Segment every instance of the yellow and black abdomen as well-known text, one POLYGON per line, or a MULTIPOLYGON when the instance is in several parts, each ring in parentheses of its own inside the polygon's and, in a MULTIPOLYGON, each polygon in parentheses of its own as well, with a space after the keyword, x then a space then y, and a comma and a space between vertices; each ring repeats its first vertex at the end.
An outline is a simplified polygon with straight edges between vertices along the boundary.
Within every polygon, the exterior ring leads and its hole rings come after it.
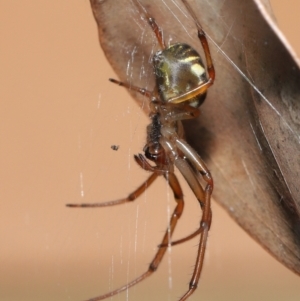
MULTIPOLYGON (((168 103, 170 99, 177 97, 190 91, 207 81, 206 71, 200 56, 197 51, 187 44, 178 43, 172 45, 165 49, 156 53, 153 58, 154 70, 156 79, 156 83, 161 100, 165 103, 168 103)), ((204 93, 192 98, 187 101, 192 107, 199 107, 205 99, 206 93, 204 93)))

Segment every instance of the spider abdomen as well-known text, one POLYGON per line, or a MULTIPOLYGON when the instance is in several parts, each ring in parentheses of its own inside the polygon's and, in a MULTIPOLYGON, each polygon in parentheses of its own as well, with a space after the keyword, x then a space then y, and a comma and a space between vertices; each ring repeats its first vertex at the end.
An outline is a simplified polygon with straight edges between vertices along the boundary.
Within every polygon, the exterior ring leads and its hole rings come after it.
MULTIPOLYGON (((177 97, 192 90, 207 81, 206 71, 200 56, 197 51, 187 44, 181 43, 176 43, 156 53, 153 58, 154 69, 156 80, 156 85, 161 99, 164 103, 168 103, 170 99, 177 97)), ((205 98, 205 94, 200 94, 195 97, 189 99, 189 104, 194 107, 199 107, 203 102, 205 98)))

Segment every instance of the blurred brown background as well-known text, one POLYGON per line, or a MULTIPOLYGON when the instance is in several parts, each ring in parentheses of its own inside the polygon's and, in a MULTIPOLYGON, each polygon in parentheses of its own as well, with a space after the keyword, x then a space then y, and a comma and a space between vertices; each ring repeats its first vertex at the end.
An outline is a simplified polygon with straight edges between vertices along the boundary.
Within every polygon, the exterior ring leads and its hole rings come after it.
MULTIPOLYGON (((0 133, 1 137, 0 218, 0 301, 70 300, 78 301, 106 292, 111 288, 115 288, 143 272, 151 259, 167 223, 167 208, 173 208, 173 199, 163 180, 159 181, 136 204, 99 210, 74 210, 63 207, 66 202, 88 202, 109 200, 125 196, 148 176, 133 163, 132 155, 141 151, 144 144, 146 119, 124 90, 108 83, 107 77, 116 77, 108 65, 99 46, 95 24, 88 0, 64 1, 32 1, 2 1, 0 5, 1 25, 1 86, 0 133), (110 149, 113 144, 121 146, 117 152, 110 149)), ((198 290, 191 300, 300 300, 299 278, 277 262, 235 224, 218 205, 214 204, 214 218, 203 276, 198 290)), ((194 261, 197 241, 174 247, 165 259, 156 275, 128 292, 114 298, 114 300, 176 300, 186 289, 194 261)), ((298 54, 300 54, 299 27, 300 1, 291 1, 271 0, 280 27, 298 54)), ((188 212, 182 220, 177 233, 179 237, 195 229, 200 212, 191 226, 188 212)), ((190 195, 186 192, 187 205, 190 195)))

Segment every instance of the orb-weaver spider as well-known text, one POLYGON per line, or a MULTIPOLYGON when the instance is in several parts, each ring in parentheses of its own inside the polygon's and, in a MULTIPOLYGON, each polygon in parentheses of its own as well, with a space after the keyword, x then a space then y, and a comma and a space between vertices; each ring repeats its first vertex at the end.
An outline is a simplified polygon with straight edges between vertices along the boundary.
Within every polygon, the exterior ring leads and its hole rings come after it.
POLYGON ((177 205, 171 216, 168 228, 165 233, 161 243, 147 271, 122 287, 100 296, 87 300, 92 301, 105 299, 128 289, 151 275, 158 267, 168 247, 177 244, 184 242, 200 234, 197 257, 192 277, 187 291, 179 300, 184 301, 196 290, 202 269, 207 239, 212 217, 210 204, 213 187, 213 179, 205 164, 198 154, 187 144, 183 138, 184 133, 181 121, 198 117, 200 113, 199 106, 203 103, 208 89, 214 82, 215 73, 207 40, 204 32, 195 14, 186 0, 181 0, 196 24, 199 39, 204 50, 206 60, 208 77, 199 54, 189 45, 182 43, 178 43, 167 46, 163 38, 163 32, 154 19, 142 5, 136 0, 132 0, 137 8, 147 21, 156 37, 161 49, 152 57, 156 86, 153 92, 112 79, 110 81, 131 90, 138 92, 149 99, 151 112, 150 116, 151 122, 147 129, 147 142, 144 148, 144 155, 140 154, 134 156, 135 160, 140 167, 152 173, 146 181, 126 198, 102 203, 86 204, 68 204, 69 207, 103 207, 121 204, 133 201, 141 195, 154 181, 159 175, 163 175, 173 192, 177 205), (178 220, 182 214, 184 206, 183 193, 174 171, 174 165, 178 168, 186 180, 197 199, 203 212, 199 228, 192 234, 182 239, 175 241, 170 241, 178 220), (205 189, 201 186, 201 181, 206 183, 205 189), (155 166, 150 164, 147 159, 154 162, 155 166))

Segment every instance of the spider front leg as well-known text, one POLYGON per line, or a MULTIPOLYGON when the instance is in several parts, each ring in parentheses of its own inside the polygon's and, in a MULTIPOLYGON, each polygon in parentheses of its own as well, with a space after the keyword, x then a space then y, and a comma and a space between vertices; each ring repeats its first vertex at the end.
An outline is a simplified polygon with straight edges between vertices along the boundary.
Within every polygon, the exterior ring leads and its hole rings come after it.
POLYGON ((176 139, 176 145, 178 148, 184 155, 194 168, 192 169, 185 159, 179 158, 175 161, 175 165, 181 172, 187 181, 200 203, 202 210, 203 211, 199 229, 201 233, 196 262, 193 274, 190 282, 188 291, 181 297, 180 301, 184 301, 196 290, 200 277, 203 266, 204 258, 206 249, 206 245, 208 236, 208 232, 210 228, 212 215, 211 210, 211 197, 213 189, 213 180, 208 169, 196 151, 191 148, 186 142, 180 139, 176 139), (194 172, 199 172, 202 176, 204 180, 207 184, 204 190, 204 200, 203 197, 203 191, 202 187, 197 179, 197 174, 194 172))
MULTIPOLYGON (((207 184, 204 191, 201 186, 194 171, 190 166, 185 159, 178 158, 174 161, 177 168, 178 168, 185 178, 187 182, 197 198, 201 206, 202 212, 202 216, 199 229, 200 237, 196 261, 192 277, 191 278, 188 291, 178 300, 183 301, 187 299, 196 289, 200 278, 203 267, 205 253, 206 249, 206 245, 208 236, 208 232, 210 228, 211 222, 211 197, 213 185, 207 184), (203 191, 204 193, 204 200, 203 197, 203 191)), ((184 239, 181 241, 183 242, 192 237, 188 237, 184 239)))
MULTIPOLYGON (((195 266, 189 285, 189 289, 187 291, 178 301, 185 301, 196 289, 199 281, 203 266, 209 228, 210 230, 212 216, 211 209, 211 198, 213 187, 213 180, 208 170, 199 155, 184 141, 176 137, 172 142, 166 139, 161 140, 163 146, 167 151, 166 151, 173 160, 174 163, 186 180, 200 204, 202 211, 202 216, 199 229, 194 233, 185 238, 175 242, 176 243, 182 242, 190 239, 200 233, 200 238, 195 266), (198 173, 200 173, 204 180, 207 184, 204 190, 199 181, 199 177, 198 173)), ((167 245, 161 243, 160 247, 163 248, 167 245)), ((172 246, 172 243, 168 244, 172 246)))
MULTIPOLYGON (((99 203, 92 203, 72 204, 66 204, 67 207, 78 208, 105 207, 117 205, 126 203, 131 202, 137 199, 156 179, 160 173, 156 172, 153 172, 150 177, 135 190, 131 193, 125 198, 117 200, 99 203)), ((141 161, 139 157, 135 155, 134 157, 136 162, 143 168, 141 165, 141 161)))
MULTIPOLYGON (((172 246, 183 243, 193 238, 202 233, 205 227, 203 227, 203 222, 207 223, 209 231, 211 225, 212 215, 210 203, 213 187, 213 180, 211 176, 209 171, 203 161, 200 157, 184 140, 178 139, 177 144, 181 144, 181 147, 179 148, 189 160, 192 164, 198 166, 193 170, 184 158, 179 158, 175 159, 175 164, 185 178, 190 187, 197 198, 202 209, 203 213, 199 228, 191 234, 181 239, 174 241, 170 242, 168 246, 172 246), (203 179, 208 183, 204 191, 198 180, 197 174, 194 173, 200 172, 203 179)), ((159 245, 159 247, 164 247, 167 245, 159 245)))
POLYGON ((191 170, 190 165, 186 161, 181 158, 176 160, 175 163, 176 167, 181 171, 190 187, 193 191, 197 198, 200 204, 203 211, 203 214, 200 226, 195 232, 181 239, 171 242, 170 245, 174 245, 182 243, 189 240, 202 233, 203 229, 202 225, 202 221, 206 221, 209 226, 208 229, 209 230, 211 224, 212 214, 210 206, 210 199, 212 194, 213 188, 213 179, 209 171, 204 162, 195 150, 182 139, 177 139, 176 142, 178 149, 182 152, 193 167, 195 171, 191 170), (204 191, 202 187, 199 183, 195 174, 195 172, 199 172, 207 185, 204 191), (209 200, 209 205, 207 205, 207 200, 209 200))

